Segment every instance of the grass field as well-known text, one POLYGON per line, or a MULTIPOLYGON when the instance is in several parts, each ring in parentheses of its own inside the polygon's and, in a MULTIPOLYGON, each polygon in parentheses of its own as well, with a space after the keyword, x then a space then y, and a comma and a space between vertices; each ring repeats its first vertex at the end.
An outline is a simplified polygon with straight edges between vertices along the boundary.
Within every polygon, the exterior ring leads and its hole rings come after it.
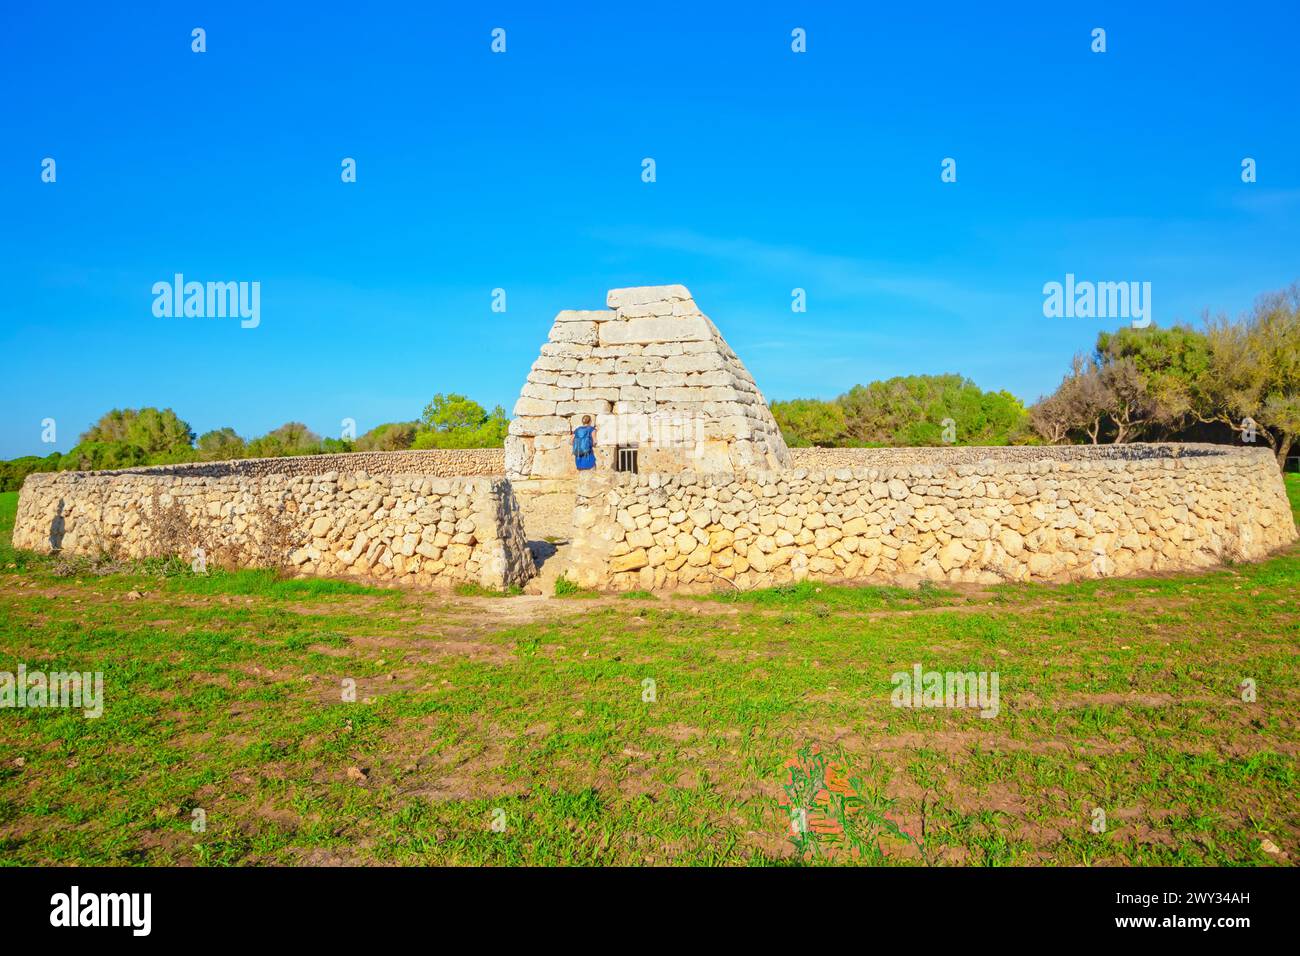
MULTIPOLYGON (((1297 802, 1300 695, 1300 547, 1258 563, 1192 576, 952 590, 808 586, 705 598, 597 596, 587 600, 393 591, 338 582, 278 580, 266 572, 191 574, 158 567, 116 575, 8 548, 17 495, 0 495, 0 671, 103 671, 104 716, 93 720, 67 709, 0 709, 0 861, 10 864, 982 864, 1293 864, 1300 850, 1297 802), (970 709, 892 707, 890 675, 919 663, 927 670, 998 672, 1000 712, 989 720, 970 709), (815 840, 793 837, 785 790, 822 759, 849 784, 840 811, 851 847, 830 828, 815 840), (1241 700, 1246 678, 1258 686, 1255 703, 1241 700), (346 681, 355 681, 355 702, 343 700, 346 681)), ((1287 477, 1293 504, 1300 508, 1300 480, 1287 477)))

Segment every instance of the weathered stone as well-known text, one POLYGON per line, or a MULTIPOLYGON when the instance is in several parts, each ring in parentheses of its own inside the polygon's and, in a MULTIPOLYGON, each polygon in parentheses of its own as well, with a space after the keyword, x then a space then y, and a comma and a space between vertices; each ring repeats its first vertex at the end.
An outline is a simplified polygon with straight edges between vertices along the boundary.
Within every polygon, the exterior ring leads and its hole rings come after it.
MULTIPOLYGON (((221 552, 209 559, 238 564, 287 564, 306 575, 351 574, 369 578, 449 586, 466 579, 497 588, 525 582, 535 571, 509 484, 500 479, 436 476, 444 469, 474 470, 482 456, 479 449, 424 452, 367 453, 205 463, 86 475, 52 474, 27 484, 20 499, 21 520, 14 536, 22 544, 28 519, 45 525, 44 548, 51 548, 46 510, 55 511, 62 500, 66 516, 58 546, 64 553, 112 553, 128 558, 188 554, 191 546, 185 539, 165 540, 157 522, 173 520, 155 512, 156 507, 180 509, 201 541, 206 534, 220 535, 221 552), (422 561, 439 550, 430 541, 443 521, 459 531, 460 548, 455 568, 427 569, 422 561), (104 505, 81 518, 76 496, 83 492, 104 505), (341 472, 351 462, 356 472, 341 472), (132 502, 128 510, 114 504, 132 502)), ((42 547, 41 535, 34 533, 26 547, 42 547)), ((498 471, 501 459, 499 449, 493 451, 498 471)))
POLYGON ((611 559, 609 567, 612 573, 635 570, 645 567, 649 564, 648 552, 643 548, 639 548, 627 554, 611 559))

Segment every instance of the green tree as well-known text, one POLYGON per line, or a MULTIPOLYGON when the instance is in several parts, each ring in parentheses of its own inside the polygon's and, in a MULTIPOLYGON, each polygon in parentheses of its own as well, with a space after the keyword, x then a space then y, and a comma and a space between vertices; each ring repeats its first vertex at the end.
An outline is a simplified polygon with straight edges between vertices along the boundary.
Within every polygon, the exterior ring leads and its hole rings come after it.
POLYGON ((140 446, 124 441, 83 441, 60 457, 59 470, 76 470, 81 471, 122 469, 140 466, 148 463, 148 457, 140 446))
POLYGON ((1286 290, 1261 296, 1251 313, 1235 323, 1222 316, 1207 320, 1210 360, 1205 374, 1197 381, 1192 398, 1198 419, 1205 422, 1219 422, 1240 433, 1248 428, 1247 418, 1254 422, 1257 433, 1275 453, 1279 466, 1284 468, 1287 456, 1300 437, 1300 282, 1286 290))
POLYGON ((81 442, 115 442, 124 441, 139 447, 148 455, 175 451, 179 448, 192 448, 195 435, 189 425, 178 417, 173 410, 145 407, 140 409, 114 409, 104 415, 81 436, 81 442))
POLYGON ((490 413, 476 402, 463 395, 453 393, 445 395, 439 392, 425 408, 421 418, 422 428, 416 435, 411 447, 417 449, 440 448, 482 448, 503 446, 509 425, 509 418, 502 406, 495 406, 490 413))
POLYGON ((320 436, 310 430, 305 424, 298 422, 288 422, 265 435, 254 439, 248 443, 246 451, 248 457, 254 458, 267 457, 279 457, 319 453, 322 447, 320 436))
POLYGON ((450 432, 477 428, 487 417, 487 413, 481 405, 461 394, 453 393, 446 395, 438 393, 422 412, 421 420, 425 428, 435 431, 450 432))
POLYGON ((1127 398, 1130 407, 1116 406, 1121 419, 1139 409, 1146 410, 1145 420, 1135 429, 1132 437, 1167 437, 1179 431, 1194 419, 1193 398, 1197 383, 1208 371, 1210 360, 1210 343, 1207 335, 1182 324, 1165 329, 1153 325, 1142 329, 1125 327, 1115 332, 1100 332, 1096 345, 1096 359, 1103 369, 1121 366, 1109 375, 1118 398, 1127 398), (1122 367, 1130 362, 1132 369, 1122 367))
POLYGON ((27 475, 34 473, 52 472, 59 470, 62 456, 56 452, 44 457, 24 456, 6 461, 0 461, 0 492, 18 491, 27 475))
POLYGON ((1007 392, 983 392, 972 381, 956 374, 897 377, 856 386, 836 400, 844 412, 846 445, 938 445, 944 440, 944 419, 953 420, 958 445, 1006 445, 1012 434, 1022 428, 1026 418, 1026 411, 1019 399, 1007 392))
POLYGON ((118 409, 114 408, 103 415, 85 432, 80 437, 80 442, 99 442, 122 441, 126 440, 127 429, 138 413, 133 409, 118 409))
POLYGON ((408 449, 412 446, 421 423, 417 421, 380 424, 357 439, 356 448, 360 451, 387 451, 408 449))
POLYGON ((198 439, 197 446, 201 457, 206 460, 227 460, 241 458, 245 454, 246 443, 230 426, 205 432, 198 439))
POLYGON ((786 442, 791 447, 834 446, 843 440, 845 426, 844 409, 837 402, 814 399, 793 399, 793 400, 773 402, 770 408, 786 442))

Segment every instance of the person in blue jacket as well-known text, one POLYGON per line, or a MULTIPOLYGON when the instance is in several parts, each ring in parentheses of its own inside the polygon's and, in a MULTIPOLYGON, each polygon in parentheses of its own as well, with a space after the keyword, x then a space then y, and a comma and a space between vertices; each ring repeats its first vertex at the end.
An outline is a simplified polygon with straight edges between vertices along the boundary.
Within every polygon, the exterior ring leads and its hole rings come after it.
POLYGON ((578 470, 589 470, 595 468, 594 439, 596 429, 591 424, 591 415, 584 415, 582 421, 582 425, 573 431, 573 451, 576 466, 578 470))

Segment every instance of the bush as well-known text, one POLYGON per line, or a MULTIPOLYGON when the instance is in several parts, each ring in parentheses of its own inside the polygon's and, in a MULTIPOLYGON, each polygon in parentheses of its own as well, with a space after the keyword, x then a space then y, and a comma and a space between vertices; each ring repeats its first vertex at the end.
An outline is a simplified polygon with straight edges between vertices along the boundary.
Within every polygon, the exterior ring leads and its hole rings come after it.
POLYGON ((147 455, 170 452, 178 448, 192 448, 194 434, 188 423, 180 419, 173 410, 145 407, 140 409, 114 409, 102 416, 79 440, 83 443, 104 443, 125 442, 141 448, 147 455))
POLYGON ((84 471, 95 470, 110 470, 137 467, 148 463, 148 455, 143 448, 125 441, 84 441, 60 457, 59 469, 84 471))
POLYGON ((230 427, 208 431, 198 438, 198 450, 201 458, 212 461, 227 460, 243 457, 246 447, 245 441, 230 427))
POLYGON ((986 392, 959 374, 905 376, 855 386, 832 402, 808 398, 773 403, 772 410, 789 447, 811 446, 852 447, 941 445, 945 443, 944 420, 953 420, 954 443, 965 445, 1007 445, 1015 435, 1023 434, 1026 412, 1019 399, 1005 391, 986 392))
POLYGON ((356 450, 361 451, 386 451, 405 450, 411 448, 421 424, 417 421, 387 423, 379 425, 362 435, 356 442, 356 450))
POLYGON ((61 455, 56 452, 46 457, 25 456, 8 461, 0 461, 0 492, 18 491, 27 475, 33 473, 53 472, 60 469, 61 455))
POLYGON ((304 424, 299 422, 288 422, 267 434, 249 442, 246 449, 246 456, 251 458, 278 457, 319 453, 322 448, 321 438, 304 424))

